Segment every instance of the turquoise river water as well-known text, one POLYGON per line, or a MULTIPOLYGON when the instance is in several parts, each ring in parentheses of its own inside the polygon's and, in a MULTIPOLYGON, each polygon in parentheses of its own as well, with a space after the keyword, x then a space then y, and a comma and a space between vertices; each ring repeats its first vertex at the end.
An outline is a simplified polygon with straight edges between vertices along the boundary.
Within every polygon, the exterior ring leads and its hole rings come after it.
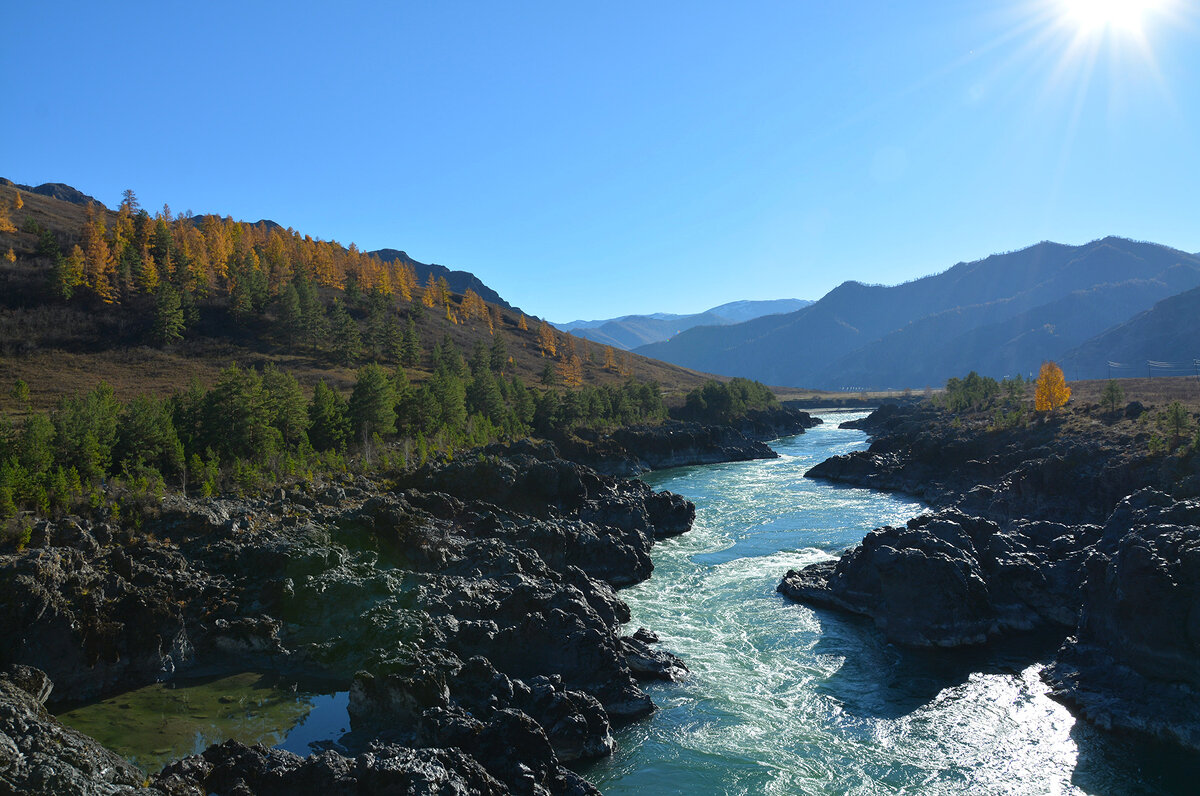
POLYGON ((803 479, 806 469, 827 457, 866 446, 864 433, 836 428, 840 421, 863 415, 831 414, 806 434, 773 442, 779 459, 684 468, 653 473, 644 479, 655 488, 676 491, 697 503, 697 521, 692 532, 654 547, 655 572, 648 581, 620 592, 633 611, 632 630, 641 624, 660 633, 664 647, 682 656, 692 672, 686 682, 649 687, 659 712, 619 732, 617 754, 582 771, 606 794, 800 794, 955 793, 1000 794, 1108 793, 1133 794, 1196 792, 1200 766, 1154 745, 1103 735, 1048 697, 1038 672, 1054 651, 1053 643, 1031 638, 986 652, 916 653, 887 644, 868 621, 792 603, 773 591, 787 570, 833 556, 879 525, 901 523, 924 509, 918 502, 892 495, 803 479))

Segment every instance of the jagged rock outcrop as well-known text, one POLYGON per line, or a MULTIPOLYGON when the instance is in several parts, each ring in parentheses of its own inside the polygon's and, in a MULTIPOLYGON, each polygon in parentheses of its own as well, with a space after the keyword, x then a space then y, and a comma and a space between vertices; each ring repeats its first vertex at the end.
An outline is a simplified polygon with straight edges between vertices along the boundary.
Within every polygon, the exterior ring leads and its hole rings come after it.
POLYGON ((413 749, 395 745, 379 745, 355 757, 346 757, 331 750, 303 758, 286 751, 228 741, 167 766, 154 780, 154 787, 171 796, 203 796, 210 793, 264 796, 332 796, 339 794, 382 793, 403 795, 438 794, 501 796, 512 791, 487 773, 478 762, 460 750, 435 748, 413 749))
POLYGON ((1175 501, 1165 494, 1148 488, 1128 497, 1110 516, 1102 536, 1086 563, 1080 623, 1044 675, 1058 697, 1077 707, 1088 719, 1100 725, 1145 732, 1200 751, 1200 501, 1175 501))
POLYGON ((916 516, 904 527, 885 527, 868 534, 861 544, 838 559, 787 573, 777 590, 792 598, 845 609, 871 618, 890 640, 907 645, 951 647, 980 644, 1004 632, 1048 626, 1073 627, 1077 619, 1077 600, 1083 560, 1099 532, 1094 526, 1067 526, 1044 522, 1024 522, 1003 533, 997 524, 953 510, 916 516))
POLYGON ((821 422, 807 413, 796 409, 783 407, 769 410, 750 410, 742 417, 728 425, 712 425, 686 421, 673 420, 652 426, 637 426, 622 428, 608 434, 592 431, 581 431, 578 436, 555 440, 564 456, 603 473, 626 476, 657 469, 713 463, 773 458, 778 456, 765 442, 779 437, 799 434, 821 422))
MULTIPOLYGON (((921 495, 941 510, 911 520, 904 528, 880 528, 838 559, 787 573, 778 589, 789 597, 869 616, 893 642, 919 646, 952 646, 981 643, 1007 631, 1046 627, 1071 633, 1043 675, 1057 695, 1099 726, 1143 732, 1192 749, 1200 749, 1200 561, 1200 503, 1144 487, 1156 485, 1187 495, 1196 492, 1195 457, 1149 455, 1140 436, 1116 433, 1061 416, 1020 429, 994 430, 984 422, 954 419, 931 407, 888 407, 857 424, 875 437, 869 450, 828 460, 809 471, 808 476, 921 495)), ((1131 405, 1134 419, 1143 410, 1131 405)))
POLYGON ((61 796, 66 793, 84 796, 114 796, 134 793, 144 783, 145 775, 121 757, 85 735, 60 724, 42 706, 53 689, 50 679, 41 670, 17 665, 0 673, 0 792, 33 796, 61 796))
POLYGON ((228 745, 159 778, 180 794, 217 783, 219 791, 279 792, 309 777, 350 789, 370 782, 402 792, 424 792, 435 783, 449 793, 494 787, 517 793, 591 793, 562 763, 611 753, 613 726, 645 715, 655 708, 637 679, 685 670, 668 655, 623 640, 620 631, 630 612, 614 589, 649 577, 653 540, 688 530, 696 511, 689 502, 633 482, 618 481, 558 457, 553 445, 492 446, 478 455, 424 468, 392 491, 361 477, 338 484, 276 490, 271 498, 196 501, 171 497, 137 533, 73 518, 40 524, 25 551, 0 558, 0 633, 13 641, 0 647, 0 666, 27 664, 44 667, 62 684, 58 699, 86 699, 181 674, 216 674, 253 668, 353 682, 348 757, 301 758, 228 745), (386 755, 368 742, 391 743, 386 755))
POLYGON ((806 477, 913 495, 938 508, 954 506, 966 512, 1004 523, 1019 519, 1074 523, 1102 523, 1120 500, 1145 485, 1162 485, 1175 474, 1162 470, 1162 464, 1128 441, 1091 430, 1069 427, 1063 415, 1038 420, 1028 426, 993 429, 991 416, 956 418, 935 407, 888 405, 856 424, 873 437, 869 449, 830 458, 808 470, 806 477))

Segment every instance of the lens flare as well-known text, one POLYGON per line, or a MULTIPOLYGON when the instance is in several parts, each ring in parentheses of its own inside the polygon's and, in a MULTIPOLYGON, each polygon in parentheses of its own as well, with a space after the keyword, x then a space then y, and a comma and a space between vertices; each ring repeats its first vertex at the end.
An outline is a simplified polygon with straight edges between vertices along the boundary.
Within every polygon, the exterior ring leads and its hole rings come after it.
POLYGON ((1082 31, 1092 32, 1139 33, 1147 17, 1163 10, 1166 0, 1059 0, 1064 20, 1082 31))

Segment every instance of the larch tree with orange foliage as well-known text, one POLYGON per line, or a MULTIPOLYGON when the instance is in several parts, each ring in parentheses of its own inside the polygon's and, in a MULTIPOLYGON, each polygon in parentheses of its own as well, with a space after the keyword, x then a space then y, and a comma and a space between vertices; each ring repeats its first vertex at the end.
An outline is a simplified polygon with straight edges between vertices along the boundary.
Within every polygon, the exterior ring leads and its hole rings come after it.
POLYGON ((409 264, 397 261, 392 261, 395 268, 395 275, 393 279, 394 287, 400 298, 407 302, 412 300, 413 292, 416 287, 416 280, 415 273, 409 264))
POLYGON ((565 356, 560 364, 560 374, 563 384, 569 387, 578 387, 582 385, 583 381, 583 368, 582 361, 578 355, 573 355, 569 356, 565 356))
POLYGON ((85 283, 104 303, 116 303, 119 298, 116 291, 115 278, 115 265, 112 260, 110 248, 105 236, 106 231, 103 217, 98 213, 93 205, 89 204, 87 210, 87 220, 83 245, 85 283))
POLYGON ((604 355, 603 366, 604 370, 612 372, 618 371, 618 366, 616 360, 615 350, 610 346, 605 345, 604 348, 604 355))
POLYGON ((431 272, 427 277, 422 296, 422 304, 429 308, 433 308, 437 302, 438 296, 438 292, 437 281, 431 272))
POLYGON ((528 331, 528 325, 526 316, 522 313, 520 316, 518 323, 518 329, 524 331, 528 331))
POLYGON ((1046 361, 1042 364, 1035 386, 1035 410, 1041 412, 1048 412, 1066 404, 1071 395, 1071 390, 1066 384, 1062 369, 1055 363, 1051 361, 1046 361))
POLYGON ((14 233, 18 230, 10 218, 10 214, 6 204, 0 201, 0 232, 7 233, 14 233))
POLYGON ((554 356, 557 351, 557 336, 553 328, 547 322, 542 321, 538 334, 540 348, 543 356, 554 356))

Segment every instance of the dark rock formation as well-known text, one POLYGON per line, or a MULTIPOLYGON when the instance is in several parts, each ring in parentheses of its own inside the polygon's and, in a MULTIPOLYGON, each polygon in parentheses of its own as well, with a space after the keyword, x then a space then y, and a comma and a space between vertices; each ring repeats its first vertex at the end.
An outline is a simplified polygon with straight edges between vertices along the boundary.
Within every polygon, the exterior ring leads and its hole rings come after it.
POLYGON ((58 723, 42 706, 52 689, 52 684, 43 671, 23 666, 14 666, 0 674, 0 792, 36 796, 61 796, 66 793, 93 796, 133 793, 145 781, 145 775, 136 767, 90 738, 58 723))
POLYGON ((1068 639, 1045 676, 1057 696, 1077 707, 1088 719, 1104 727, 1118 727, 1152 734, 1200 751, 1200 502, 1175 500, 1149 488, 1132 495, 1113 512, 1092 555, 1086 561, 1080 622, 1074 635, 1068 639))
POLYGON ((655 708, 636 680, 686 671, 677 658, 620 637, 630 612, 614 588, 643 580, 653 571, 649 553, 655 539, 688 530, 695 508, 678 496, 656 493, 640 482, 618 481, 558 457, 553 445, 525 443, 489 449, 409 475, 399 490, 388 491, 364 478, 326 485, 276 490, 271 498, 195 501, 169 497, 138 533, 72 518, 38 525, 25 552, 0 558, 0 666, 36 664, 61 684, 52 698, 79 701, 181 674, 218 674, 255 668, 341 680, 351 688, 352 731, 338 751, 307 759, 229 744, 169 769, 157 783, 172 792, 276 792, 323 783, 336 792, 431 792, 592 793, 563 763, 610 754, 613 726, 645 715, 655 708))
POLYGON ((0 185, 14 186, 20 190, 80 205, 86 205, 94 202, 102 207, 104 206, 93 197, 85 194, 71 186, 61 183, 45 183, 35 187, 15 183, 5 178, 0 178, 0 185))
POLYGON ((954 506, 970 514, 983 516, 1002 524, 1019 519, 1074 523, 1102 523, 1120 500, 1145 485, 1162 483, 1160 464, 1122 440, 1067 428, 1062 416, 1041 420, 1026 427, 993 430, 990 416, 961 420, 931 406, 908 407, 893 405, 882 407, 857 424, 874 438, 868 450, 832 457, 808 470, 807 477, 913 495, 939 508, 954 506))
POLYGON ((895 642, 921 646, 951 646, 980 643, 1007 631, 1046 627, 1071 633, 1044 675, 1058 696, 1100 726, 1147 733, 1188 748, 1200 749, 1200 508, 1200 503, 1174 498, 1147 485, 1195 494, 1195 458, 1151 456, 1139 436, 1120 435, 1060 416, 1017 429, 995 430, 976 418, 952 418, 931 407, 885 407, 857 424, 875 437, 869 450, 831 459, 809 470, 808 476, 919 495, 942 510, 911 520, 905 528, 880 528, 839 559, 788 573, 778 588, 784 595, 869 616, 895 642))
POLYGON ((209 792, 232 796, 335 796, 366 793, 409 794, 499 795, 510 793, 509 789, 492 777, 472 758, 459 750, 434 748, 414 749, 393 745, 381 745, 351 759, 331 750, 303 758, 289 752, 230 741, 211 747, 202 754, 188 757, 167 766, 154 780, 154 786, 170 796, 203 796, 209 792))
POLYGON ((729 425, 713 425, 673 420, 654 426, 636 426, 619 429, 609 434, 581 430, 578 437, 555 440, 566 458, 583 463, 600 472, 618 475, 634 475, 651 470, 711 463, 773 458, 778 456, 764 441, 799 434, 822 422, 805 412, 788 407, 770 410, 751 410, 742 418, 729 425))
POLYGON ((1093 525, 1072 527, 1044 522, 1020 523, 1006 533, 993 523, 952 510, 917 516, 903 528, 887 527, 869 533, 862 544, 835 560, 787 573, 777 590, 792 598, 845 609, 872 618, 891 641, 908 645, 950 647, 983 643, 1002 632, 1048 626, 1074 627, 1077 617, 1077 599, 1083 558, 1099 533, 1093 525))

